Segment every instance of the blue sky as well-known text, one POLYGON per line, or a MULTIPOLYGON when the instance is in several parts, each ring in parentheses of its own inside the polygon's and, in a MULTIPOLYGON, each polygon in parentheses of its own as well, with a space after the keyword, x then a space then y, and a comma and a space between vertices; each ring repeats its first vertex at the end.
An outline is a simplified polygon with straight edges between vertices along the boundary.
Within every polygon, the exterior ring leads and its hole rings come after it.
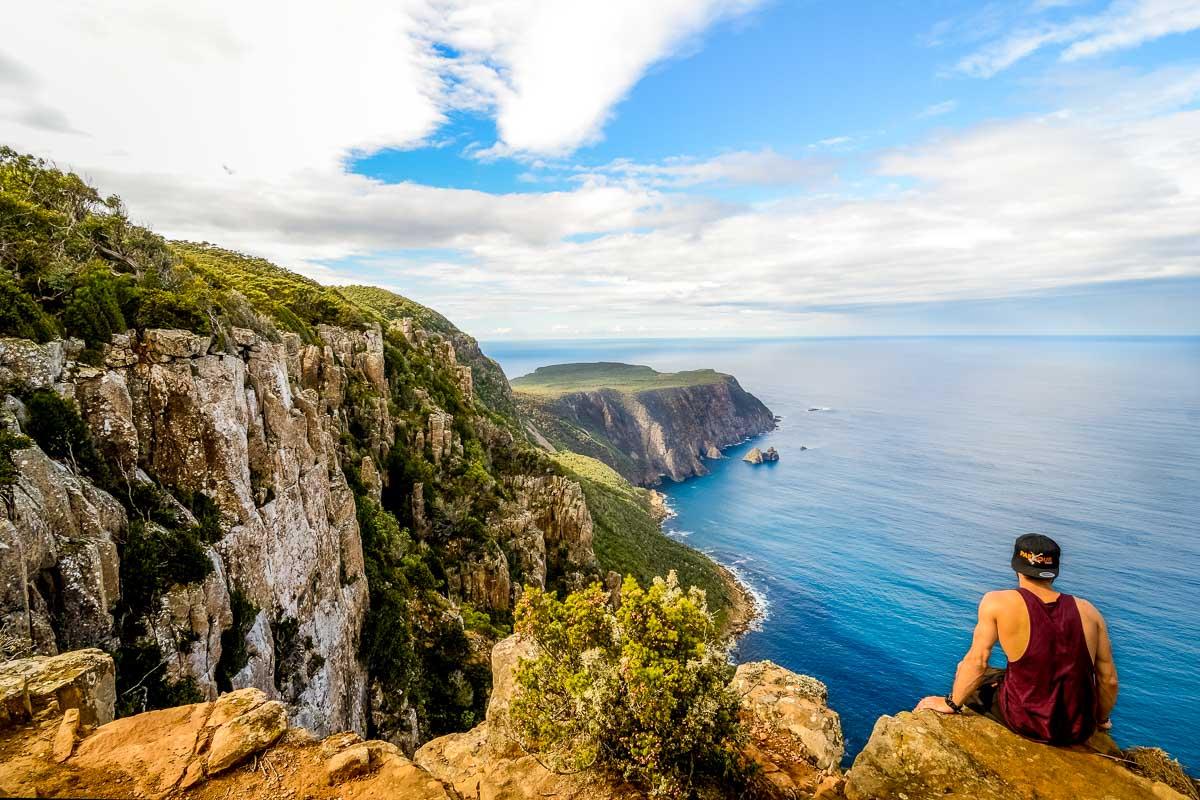
POLYGON ((1200 333, 1200 0, 1073 0, 876 2, 721 0, 592 3, 540 0, 407 0, 397 3, 354 2, 336 13, 314 6, 163 9, 150 2, 120 15, 25 8, 27 30, 54 30, 56 37, 0 44, 0 80, 9 90, 0 110, 0 139, 75 167, 125 198, 136 217, 173 236, 214 241, 263 255, 329 282, 376 282, 433 306, 481 338, 979 333, 1200 333), (64 67, 59 50, 91 55, 97 86, 64 67), (96 101, 100 79, 124 85, 115 109, 96 101))

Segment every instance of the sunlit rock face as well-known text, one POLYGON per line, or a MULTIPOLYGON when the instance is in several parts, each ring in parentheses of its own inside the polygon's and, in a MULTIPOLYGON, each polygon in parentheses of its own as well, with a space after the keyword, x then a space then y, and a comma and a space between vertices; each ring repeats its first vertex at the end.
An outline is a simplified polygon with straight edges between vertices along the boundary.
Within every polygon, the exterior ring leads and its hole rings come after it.
MULTIPOLYGON (((386 392, 382 338, 378 327, 355 331, 323 326, 324 345, 312 345, 289 333, 274 341, 240 328, 221 347, 210 337, 172 329, 116 335, 99 368, 75 363, 62 342, 33 348, 5 342, 0 367, 30 388, 52 386, 76 400, 97 444, 127 483, 150 479, 177 492, 207 494, 221 511, 223 535, 212 547, 213 573, 201 584, 172 588, 147 625, 171 658, 167 672, 172 679, 191 677, 205 696, 216 697, 215 669, 221 655, 221 634, 231 625, 229 591, 238 590, 265 614, 262 622, 291 624, 287 653, 276 653, 277 639, 260 625, 239 681, 289 701, 293 721, 319 733, 347 729, 365 731, 365 676, 356 654, 368 595, 354 501, 338 460, 337 441, 345 427, 344 388, 354 378, 386 392), (284 660, 294 671, 277 687, 275 666, 284 660)), ((5 560, 4 629, 21 632, 34 650, 51 653, 65 647, 114 645, 111 611, 119 592, 116 546, 127 521, 120 502, 33 447, 16 453, 20 487, 3 523, 4 543, 21 556, 5 560)), ((382 412, 370 415, 381 448, 394 437, 384 402, 382 412)))
POLYGON ((557 440, 555 429, 562 422, 570 429, 598 432, 603 438, 605 447, 590 447, 586 441, 562 442, 576 450, 606 462, 633 483, 645 486, 658 485, 664 478, 677 482, 709 472, 703 461, 721 457, 721 449, 772 430, 777 425, 774 415, 762 402, 744 390, 733 376, 721 376, 721 380, 697 385, 654 389, 631 393, 607 389, 571 392, 549 399, 526 399, 535 410, 533 425, 539 434, 557 440), (544 430, 537 427, 541 423, 547 424, 544 430))

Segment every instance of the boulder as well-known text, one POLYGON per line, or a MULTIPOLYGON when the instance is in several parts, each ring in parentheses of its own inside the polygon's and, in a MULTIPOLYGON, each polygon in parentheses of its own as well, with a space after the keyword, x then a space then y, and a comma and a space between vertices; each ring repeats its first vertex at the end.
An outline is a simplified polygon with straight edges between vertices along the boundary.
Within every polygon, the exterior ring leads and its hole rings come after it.
POLYGON ((24 386, 32 389, 51 386, 58 381, 66 366, 68 356, 66 343, 61 340, 57 340, 41 344, 25 339, 0 337, 0 385, 9 386, 24 386))
POLYGON ((365 745, 360 744, 348 748, 331 756, 326 763, 326 772, 329 783, 335 785, 368 772, 370 768, 370 752, 365 745))
POLYGON ((80 712, 78 708, 69 708, 63 715, 53 741, 52 752, 53 760, 58 763, 64 762, 72 755, 80 725, 80 712))
POLYGON ((762 731, 777 739, 782 736, 788 740, 787 750, 793 755, 801 757, 823 772, 831 772, 838 769, 845 752, 845 745, 838 714, 828 707, 828 692, 824 684, 814 678, 789 671, 770 661, 742 663, 737 669, 731 686, 742 698, 743 715, 753 731, 762 731))
POLYGON ((164 709, 119 719, 99 727, 73 747, 80 730, 77 709, 72 709, 59 721, 0 729, 0 793, 20 796, 141 797, 222 797, 339 798, 346 800, 393 797, 409 800, 450 800, 451 796, 443 785, 385 741, 364 741, 353 733, 341 733, 320 741, 302 729, 287 730, 284 708, 253 688, 229 693, 214 702, 164 709), (45 734, 51 724, 58 724, 53 740, 45 734))
POLYGON ((1100 734, 1086 745, 1070 748, 1053 747, 1028 741, 987 718, 972 714, 949 716, 930 711, 880 717, 868 742, 846 775, 845 796, 850 800, 1005 800, 1016 798, 1047 800, 1180 800, 1186 797, 1164 783, 1141 776, 1123 766, 1119 751, 1108 737, 1100 734))
POLYGON ((196 334, 189 331, 174 329, 149 329, 144 332, 143 342, 147 355, 154 361, 167 362, 177 358, 196 358, 207 354, 213 337, 196 334))
POLYGON ((709 444, 705 452, 705 458, 712 460, 718 460, 723 458, 721 451, 714 445, 709 444))
POLYGON ((779 453, 773 446, 764 451, 757 447, 754 447, 743 457, 743 461, 754 464, 770 463, 779 461, 779 453))
POLYGON ((80 720, 86 725, 102 725, 113 720, 115 703, 115 672, 112 657, 97 649, 86 649, 49 657, 37 656, 0 663, 0 728, 22 724, 47 713, 56 714, 63 710, 76 709, 80 720))
POLYGON ((826 779, 837 777, 845 748, 839 715, 827 706, 828 695, 825 685, 816 679, 791 672, 769 661, 740 664, 730 687, 742 698, 742 718, 751 739, 746 755, 760 766, 763 777, 772 785, 772 793, 787 797, 813 795, 826 779))
POLYGON ((269 701, 235 717, 219 727, 212 736, 207 765, 208 774, 218 773, 238 763, 253 754, 273 744, 287 729, 286 708, 279 701, 269 701))

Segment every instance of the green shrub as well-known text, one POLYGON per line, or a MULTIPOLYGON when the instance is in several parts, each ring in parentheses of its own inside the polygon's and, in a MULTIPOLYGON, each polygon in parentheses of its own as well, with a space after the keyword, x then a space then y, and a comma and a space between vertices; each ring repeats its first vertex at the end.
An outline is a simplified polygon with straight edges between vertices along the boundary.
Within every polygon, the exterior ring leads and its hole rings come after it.
POLYGON ((30 447, 31 441, 26 437, 12 432, 0 427, 0 487, 16 484, 19 474, 12 459, 12 454, 14 450, 30 447))
POLYGON ((385 686, 404 687, 412 680, 415 664, 409 606, 415 590, 406 573, 418 570, 410 562, 421 563, 412 553, 413 543, 406 529, 401 529, 394 516, 365 495, 357 495, 357 511, 370 599, 360 644, 360 653, 372 676, 383 682, 385 686))
POLYGON ((125 276, 116 276, 102 263, 81 273, 71 298, 62 310, 62 318, 68 334, 83 339, 90 350, 98 350, 101 346, 110 342, 113 334, 123 332, 128 329, 122 309, 123 301, 128 302, 131 298, 133 280, 125 276))
POLYGON ((0 269, 0 335, 29 339, 39 342, 50 341, 57 333, 57 326, 55 322, 29 294, 19 286, 7 270, 0 269))
POLYGON ((198 491, 177 490, 177 494, 180 500, 191 512, 197 522, 196 535, 200 540, 206 543, 214 543, 221 539, 224 532, 219 508, 216 502, 205 493, 198 491))
POLYGON ((223 692, 232 690, 231 678, 244 668, 249 660, 249 654, 246 644, 246 638, 259 611, 258 607, 239 589, 235 588, 230 591, 230 604, 233 624, 221 634, 221 656, 217 666, 216 679, 218 689, 223 692))
POLYGON ((181 293, 155 288, 146 290, 140 295, 135 321, 138 328, 160 328, 183 329, 202 334, 211 333, 210 324, 204 297, 200 291, 195 289, 186 293, 181 293))
POLYGON ((518 665, 515 694, 509 710, 509 722, 524 748, 538 754, 553 769, 573 772, 591 768, 615 773, 647 790, 652 797, 677 798, 724 795, 742 780, 738 753, 744 738, 737 718, 738 698, 728 687, 732 674, 700 589, 681 590, 673 573, 667 579, 657 578, 645 591, 630 577, 624 582, 621 607, 614 612, 606 592, 598 584, 561 600, 535 588, 527 588, 516 612, 516 630, 536 642, 537 656, 518 665))
POLYGON ((205 698, 191 677, 178 681, 172 681, 165 677, 166 660, 157 644, 143 643, 122 646, 114 655, 116 670, 116 716, 122 717, 150 710, 202 702, 205 698))
POLYGON ((214 568, 195 527, 173 528, 135 518, 130 521, 121 554, 121 602, 132 611, 145 613, 150 610, 155 599, 175 584, 185 584, 200 581, 207 577, 214 568))
POLYGON ((49 388, 40 388, 29 394, 25 400, 28 417, 26 431, 50 458, 67 460, 79 472, 93 478, 102 485, 107 484, 107 469, 94 448, 88 426, 79 413, 74 401, 63 396, 49 388))
POLYGON ((463 619, 464 627, 467 631, 475 632, 492 639, 499 639, 508 635, 511 631, 510 627, 504 624, 497 624, 490 614, 476 609, 468 603, 461 603, 458 608, 463 619))

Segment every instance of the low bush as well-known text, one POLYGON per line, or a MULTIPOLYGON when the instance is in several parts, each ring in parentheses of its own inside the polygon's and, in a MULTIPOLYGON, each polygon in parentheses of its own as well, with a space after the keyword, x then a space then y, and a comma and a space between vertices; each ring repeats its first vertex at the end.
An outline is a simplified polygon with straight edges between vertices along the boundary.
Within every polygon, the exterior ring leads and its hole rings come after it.
POLYGON ((518 665, 515 692, 508 719, 522 746, 554 770, 574 772, 593 768, 617 774, 659 798, 726 796, 744 780, 738 754, 744 737, 737 718, 738 698, 728 687, 732 673, 700 589, 681 590, 673 573, 666 579, 656 578, 647 590, 628 577, 623 586, 621 607, 614 612, 607 593, 598 584, 560 600, 536 588, 527 588, 516 611, 516 630, 536 642, 537 656, 518 665))
POLYGON ((214 569, 196 527, 171 528, 136 518, 130 521, 121 554, 122 602, 133 611, 149 611, 154 600, 175 584, 185 584, 203 580, 214 569))
POLYGON ((12 459, 13 451, 27 447, 32 443, 27 437, 12 432, 6 429, 0 428, 0 487, 10 486, 16 483, 19 474, 12 459))
POLYGON ((143 642, 135 645, 127 645, 120 648, 113 654, 116 668, 116 716, 122 717, 150 710, 202 702, 205 698, 191 677, 178 681, 172 681, 164 676, 166 662, 158 645, 143 642))
POLYGON ((88 426, 79 413, 74 401, 49 388, 40 388, 30 393, 25 399, 28 416, 26 432, 49 457, 66 461, 78 472, 92 478, 100 485, 107 485, 107 471, 93 444, 88 426))

